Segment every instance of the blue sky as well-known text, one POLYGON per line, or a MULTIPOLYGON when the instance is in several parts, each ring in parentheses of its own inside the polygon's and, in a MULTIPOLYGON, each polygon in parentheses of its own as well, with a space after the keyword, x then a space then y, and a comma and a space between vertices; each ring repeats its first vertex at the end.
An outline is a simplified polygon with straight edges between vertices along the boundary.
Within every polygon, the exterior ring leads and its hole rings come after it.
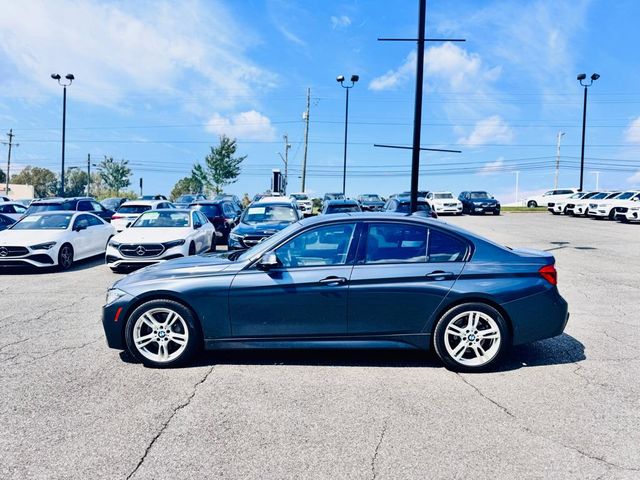
MULTIPOLYGON (((307 192, 341 191, 345 92, 335 81, 336 74, 360 74, 360 81, 351 92, 349 134, 347 195, 374 191, 385 195, 409 188, 410 151, 375 149, 373 143, 410 144, 412 136, 415 50, 413 43, 377 42, 377 37, 415 37, 418 1, 331 1, 313 2, 274 0, 147 2, 43 1, 5 2, 0 21, 0 132, 13 129, 20 147, 13 151, 13 171, 29 164, 59 170, 62 90, 50 77, 51 72, 75 74, 76 80, 68 91, 67 132, 67 165, 85 166, 87 154, 129 159, 134 172, 132 187, 144 176, 145 193, 168 193, 177 179, 188 174, 194 162, 202 160, 221 132, 238 138, 239 153, 247 156, 240 179, 227 190, 239 194, 260 192, 269 186, 270 169, 283 167, 278 152, 284 153, 282 135, 288 133, 291 145, 289 191, 300 190, 306 88, 311 88, 307 192)), ((602 188, 640 187, 640 64, 637 56, 639 1, 572 1, 431 1, 427 4, 427 36, 466 37, 467 43, 432 43, 427 45, 422 145, 462 149, 462 154, 423 153, 420 187, 433 190, 487 189, 506 202, 514 200, 515 171, 519 171, 522 195, 553 187, 556 134, 563 130, 560 186, 577 186, 583 92, 575 80, 577 72, 602 75, 589 92, 585 187, 593 188, 597 170, 602 188)), ((5 169, 5 146, 0 148, 0 165, 5 169)))

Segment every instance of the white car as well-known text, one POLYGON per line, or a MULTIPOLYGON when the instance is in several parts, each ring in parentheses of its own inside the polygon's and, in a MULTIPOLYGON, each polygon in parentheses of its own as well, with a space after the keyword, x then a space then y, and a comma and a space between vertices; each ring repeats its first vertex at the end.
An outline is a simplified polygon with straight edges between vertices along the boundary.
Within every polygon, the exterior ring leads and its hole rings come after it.
POLYGON ((108 240, 115 234, 115 229, 96 215, 85 212, 76 212, 55 211, 49 212, 35 213, 22 218, 9 229, 0 232, 0 267, 32 266, 37 267, 57 267, 61 270, 68 270, 75 261, 99 255, 104 254, 108 240))
POLYGON ((461 215, 463 207, 461 202, 455 198, 451 192, 429 192, 426 197, 426 199, 431 206, 433 210, 435 210, 438 215, 443 214, 448 214, 461 215))
POLYGON ((307 194, 303 193, 293 193, 289 195, 290 199, 295 201, 298 206, 298 208, 303 215, 307 216, 312 214, 313 209, 313 205, 312 201, 307 194))
POLYGON ((203 213, 197 210, 181 209, 163 209, 161 210, 150 210, 141 214, 130 227, 113 237, 107 246, 106 263, 113 271, 117 271, 145 266, 167 260, 208 252, 215 248, 215 228, 203 213))
POLYGON ((589 204, 591 203, 612 198, 619 194, 621 192, 600 192, 588 199, 581 199, 571 204, 567 204, 567 213, 568 213, 574 216, 588 216, 589 204))
POLYGON ((549 206, 548 209, 552 214, 558 214, 573 215, 575 206, 577 202, 585 201, 592 198, 602 192, 592 191, 590 192, 579 192, 571 196, 566 199, 555 202, 553 206, 549 206))
POLYGON ((617 214, 617 218, 621 220, 626 223, 631 222, 640 222, 640 200, 635 202, 629 202, 630 206, 621 208, 626 208, 626 212, 624 212, 624 218, 617 214))
POLYGON ((530 208, 534 208, 540 206, 548 207, 549 202, 554 202, 562 199, 566 199, 578 191, 576 188, 567 188, 563 189, 550 190, 541 195, 531 196, 526 199, 525 205, 530 208))
POLYGON ((129 227, 140 215, 142 213, 149 210, 174 208, 173 204, 165 200, 136 200, 123 203, 112 217, 111 222, 118 232, 122 231, 129 227))
POLYGON ((1 213, 15 220, 19 220, 25 213, 28 209, 23 204, 16 202, 0 202, 0 213, 1 213))
POLYGON ((616 196, 609 199, 594 202, 589 204, 588 216, 595 218, 607 218, 613 220, 615 217, 616 211, 616 207, 620 206, 627 201, 629 201, 640 198, 640 192, 635 190, 633 191, 625 191, 616 196))

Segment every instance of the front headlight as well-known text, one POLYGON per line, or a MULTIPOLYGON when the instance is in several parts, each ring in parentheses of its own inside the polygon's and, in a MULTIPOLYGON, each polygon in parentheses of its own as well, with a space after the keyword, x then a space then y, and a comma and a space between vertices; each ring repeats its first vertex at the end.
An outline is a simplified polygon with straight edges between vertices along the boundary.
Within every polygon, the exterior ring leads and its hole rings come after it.
POLYGON ((233 240, 238 242, 239 241, 243 238, 242 235, 239 235, 235 233, 231 232, 229 235, 229 237, 233 240))
POLYGON ((55 246, 57 242, 47 242, 45 243, 37 244, 30 247, 33 250, 48 250, 55 246))
POLYGON ((171 242, 166 242, 163 244, 166 249, 168 249, 183 245, 185 244, 185 240, 183 239, 179 239, 181 240, 169 241, 171 242))
POLYGON ((108 242, 108 246, 115 247, 113 248, 118 248, 121 244, 113 239, 108 242))
POLYGON ((112 288, 107 291, 106 298, 106 305, 109 305, 113 303, 122 297, 126 295, 126 292, 123 291, 116 288, 112 288))
POLYGON ((630 207, 629 210, 633 211, 637 211, 640 210, 640 207, 630 207))

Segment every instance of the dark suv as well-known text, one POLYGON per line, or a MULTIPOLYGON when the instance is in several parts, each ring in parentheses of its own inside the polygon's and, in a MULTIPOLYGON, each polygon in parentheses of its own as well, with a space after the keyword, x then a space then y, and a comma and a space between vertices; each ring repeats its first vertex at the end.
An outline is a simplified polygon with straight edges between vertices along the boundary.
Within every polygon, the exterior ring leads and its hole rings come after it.
POLYGON ((487 213, 492 213, 495 215, 500 215, 500 211, 501 207, 499 201, 484 191, 465 191, 460 193, 458 198, 462 204, 462 212, 466 214, 487 213))
POLYGON ((87 197, 76 197, 74 198, 62 198, 35 200, 31 203, 25 214, 28 215, 35 213, 49 211, 82 211, 92 213, 98 216, 109 223, 115 212, 104 207, 93 198, 87 197))
POLYGON ((193 202, 189 206, 190 209, 198 210, 208 218, 211 223, 215 226, 216 234, 226 243, 228 240, 229 233, 237 224, 239 215, 231 202, 225 201, 203 200, 193 202))
MULTIPOLYGON (((403 197, 398 198, 393 198, 388 200, 384 207, 384 211, 390 213, 401 213, 410 214, 410 200, 403 197)), ((417 210, 415 214, 422 216, 425 216, 433 218, 438 218, 437 213, 431 207, 429 203, 423 200, 417 200, 417 210)))

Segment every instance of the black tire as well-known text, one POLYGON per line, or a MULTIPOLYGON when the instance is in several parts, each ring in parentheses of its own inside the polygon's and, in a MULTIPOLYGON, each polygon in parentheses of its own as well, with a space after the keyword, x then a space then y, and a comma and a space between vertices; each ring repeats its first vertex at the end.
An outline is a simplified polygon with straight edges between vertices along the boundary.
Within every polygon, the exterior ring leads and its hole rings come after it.
POLYGON ((609 212, 608 217, 608 219, 611 220, 615 220, 615 209, 613 209, 609 212))
POLYGON ((501 215, 500 214, 500 211, 498 210, 494 210, 493 214, 497 216, 501 215))
POLYGON ((214 233, 212 237, 210 252, 216 252, 217 250, 217 235, 214 233))
POLYGON ((73 248, 70 244, 66 243, 61 246, 61 247, 58 253, 58 270, 63 271, 69 270, 73 265, 73 257, 74 253, 73 248))
MULTIPOLYGON (((504 351, 507 350, 511 343, 508 325, 506 321, 496 309, 486 304, 473 302, 459 305, 454 307, 442 315, 436 324, 433 335, 433 343, 436 354, 441 360, 447 369, 460 372, 479 372, 491 369, 499 360, 504 351), (479 312, 491 318, 498 328, 500 336, 500 341, 497 347, 497 352, 489 359, 481 365, 473 366, 467 365, 456 360, 448 351, 445 342, 445 332, 450 322, 463 313, 472 312, 479 312)), ((468 350, 470 347, 465 347, 463 353, 463 358, 468 350)), ((467 336, 461 342, 467 343, 467 336)), ((482 345, 483 340, 479 340, 479 345, 482 345)))
POLYGON ((536 201, 532 201, 534 200, 527 202, 527 207, 530 208, 536 208, 538 206, 536 201))
POLYGON ((203 344, 200 326, 190 309, 178 302, 172 300, 158 299, 149 301, 136 308, 128 318, 125 328, 125 339, 127 351, 135 358, 146 366, 153 368, 170 368, 185 365, 201 350, 203 344), (146 357, 136 346, 134 340, 134 330, 137 320, 144 314, 155 309, 166 309, 171 310, 178 314, 185 321, 188 331, 188 338, 185 348, 179 356, 167 362, 158 362, 146 357))
POLYGON ((195 245, 193 242, 189 245, 188 256, 192 256, 196 254, 195 245))

